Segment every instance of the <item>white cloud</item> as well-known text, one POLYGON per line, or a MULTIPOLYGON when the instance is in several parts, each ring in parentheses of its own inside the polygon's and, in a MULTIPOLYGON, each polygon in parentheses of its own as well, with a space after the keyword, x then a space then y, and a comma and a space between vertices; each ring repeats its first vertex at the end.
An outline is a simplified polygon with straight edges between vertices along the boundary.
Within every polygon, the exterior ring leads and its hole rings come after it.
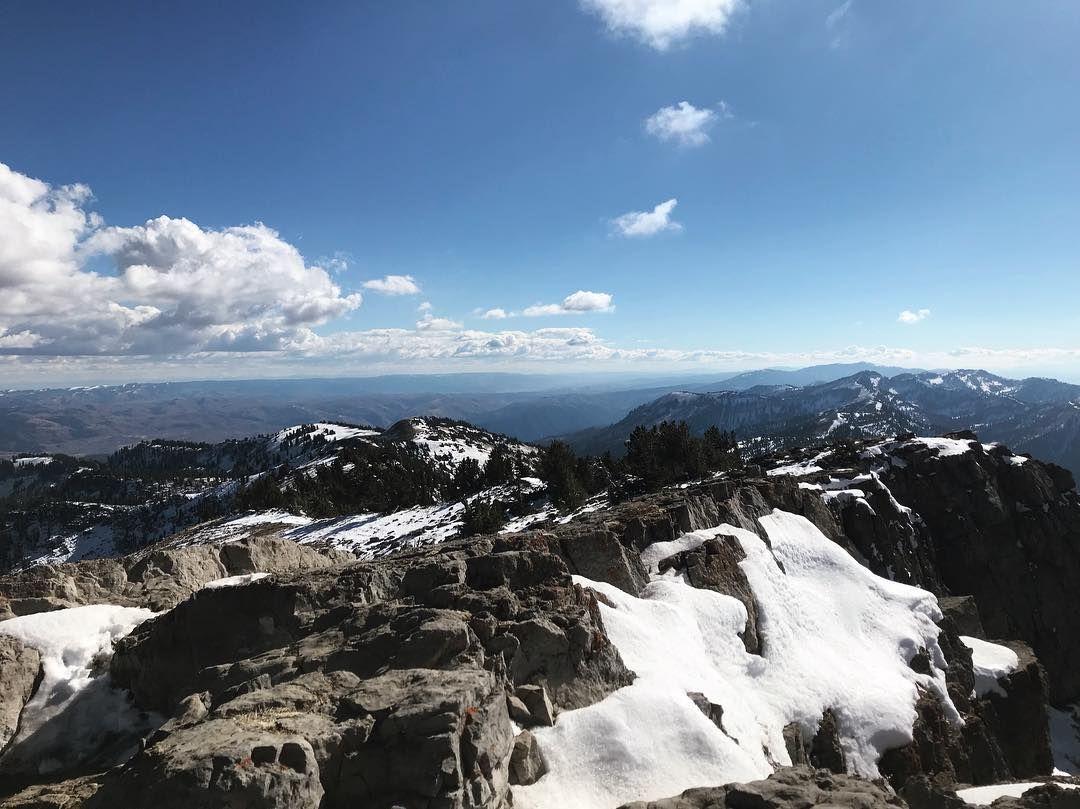
POLYGON ((658 50, 664 50, 694 34, 722 34, 731 16, 744 5, 742 0, 581 0, 585 9, 598 13, 612 33, 631 35, 658 50))
POLYGON ((160 217, 135 227, 103 227, 100 217, 84 209, 92 195, 81 185, 55 187, 17 173, 0 163, 0 339, 0 351, 64 355, 157 354, 207 350, 279 350, 296 343, 308 329, 359 307, 361 295, 343 293, 323 268, 307 265, 298 250, 262 224, 206 231, 188 220, 160 217), (102 275, 87 268, 95 259, 114 263, 116 275, 102 275))
POLYGON ((671 215, 677 204, 677 199, 673 198, 656 205, 650 212, 634 211, 625 213, 612 220, 612 226, 617 234, 627 237, 649 237, 665 231, 681 231, 682 225, 672 220, 671 215))
POLYGON ((909 310, 905 310, 900 313, 897 320, 902 324, 913 325, 918 323, 928 318, 931 314, 931 310, 923 308, 915 311, 909 310))
POLYGON ((430 310, 425 312, 421 320, 416 322, 416 329, 419 331, 447 331, 460 330, 464 324, 445 318, 435 317, 430 310))
POLYGON ((363 288, 383 295, 396 296, 418 294, 422 291, 411 275, 387 275, 380 279, 374 279, 366 281, 362 284, 363 288))
POLYGON ((613 312, 612 295, 608 293, 579 290, 567 296, 562 303, 562 307, 568 312, 613 312))
POLYGON ((700 109, 686 101, 681 101, 677 105, 662 107, 645 120, 645 131, 663 141, 674 141, 683 146, 690 147, 702 146, 710 141, 707 130, 719 120, 733 117, 727 103, 720 102, 715 111, 707 108, 700 109))
POLYGON ((432 311, 433 307, 432 303, 428 301, 424 301, 417 307, 417 311, 422 312, 420 313, 432 311))
POLYGON ((480 315, 481 318, 486 320, 497 319, 504 319, 508 317, 508 313, 504 309, 496 307, 483 311, 480 315))
POLYGON ((602 312, 606 313, 614 311, 614 306, 612 302, 612 295, 608 293, 580 290, 565 297, 561 303, 551 304, 538 304, 525 308, 521 313, 527 317, 531 317, 602 312))

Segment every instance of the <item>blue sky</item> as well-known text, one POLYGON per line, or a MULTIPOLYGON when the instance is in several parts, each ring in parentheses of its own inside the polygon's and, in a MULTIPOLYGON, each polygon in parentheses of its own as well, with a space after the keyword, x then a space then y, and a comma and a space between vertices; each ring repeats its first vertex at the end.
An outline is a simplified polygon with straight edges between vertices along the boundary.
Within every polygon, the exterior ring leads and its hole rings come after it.
POLYGON ((974 366, 1079 377, 1080 189, 1080 6, 1072 2, 859 2, 683 0, 683 27, 662 1, 608 1, 389 3, 69 4, 14 1, 0 7, 0 162, 7 165, 7 208, 0 174, 0 281, 0 385, 72 380, 415 370, 721 370, 861 358, 925 367, 974 366), (390 276, 410 276, 419 293, 387 295, 363 284, 390 276), (673 200, 667 219, 621 219, 673 200), (259 222, 277 233, 234 231, 259 222), (62 187, 77 183, 90 190, 71 196, 62 187), (483 319, 492 308, 517 316, 483 319))

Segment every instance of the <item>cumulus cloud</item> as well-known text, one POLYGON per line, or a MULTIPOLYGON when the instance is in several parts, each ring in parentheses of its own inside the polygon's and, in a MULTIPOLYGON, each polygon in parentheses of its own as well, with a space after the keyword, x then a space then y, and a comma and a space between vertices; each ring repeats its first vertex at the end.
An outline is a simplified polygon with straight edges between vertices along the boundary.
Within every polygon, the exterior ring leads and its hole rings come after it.
POLYGON ((928 318, 931 314, 931 310, 923 308, 914 311, 910 310, 903 310, 899 315, 897 319, 899 323, 910 325, 916 324, 928 318))
POLYGON ((56 187, 0 166, 0 352, 70 355, 117 354, 158 354, 206 350, 280 350, 304 341, 310 328, 361 306, 360 294, 345 294, 324 269, 307 265, 299 251, 262 223, 208 231, 189 221, 162 216, 135 227, 104 227, 100 217, 85 209, 92 196, 81 184, 56 187), (93 261, 111 265, 115 274, 100 274, 87 268, 93 261))
POLYGON ((671 219, 672 213, 677 204, 677 199, 673 198, 656 205, 651 211, 633 211, 625 213, 612 220, 613 230, 619 235, 626 237, 649 237, 667 231, 678 231, 682 230, 682 225, 671 219))
POLYGON ((591 313, 600 312, 611 312, 615 310, 612 301, 613 296, 608 293, 580 290, 565 297, 562 302, 551 304, 538 304, 525 308, 521 313, 527 317, 591 313))
POLYGON ((622 35, 630 35, 658 50, 664 50, 694 34, 723 34, 732 15, 743 6, 742 0, 582 0, 583 7, 599 15, 611 32, 622 35))
POLYGON ((362 284, 362 288, 384 295, 395 296, 418 294, 422 291, 411 275, 387 275, 380 279, 374 279, 366 281, 362 284))
POLYGON ((677 105, 662 107, 645 120, 645 131, 663 141, 673 141, 682 146, 689 147, 701 146, 709 142, 710 138, 707 130, 719 119, 732 117, 730 109, 724 102, 720 102, 715 111, 707 108, 700 109, 686 101, 681 101, 677 105))
POLYGON ((464 324, 447 318, 435 317, 429 309, 420 320, 416 322, 416 329, 419 331, 447 331, 460 330, 464 324))
POLYGON ((417 307, 417 311, 422 312, 428 312, 433 310, 433 304, 428 301, 424 301, 417 307))
POLYGON ((504 309, 496 307, 483 311, 480 315, 481 318, 486 320, 497 319, 504 319, 508 317, 508 313, 504 309))

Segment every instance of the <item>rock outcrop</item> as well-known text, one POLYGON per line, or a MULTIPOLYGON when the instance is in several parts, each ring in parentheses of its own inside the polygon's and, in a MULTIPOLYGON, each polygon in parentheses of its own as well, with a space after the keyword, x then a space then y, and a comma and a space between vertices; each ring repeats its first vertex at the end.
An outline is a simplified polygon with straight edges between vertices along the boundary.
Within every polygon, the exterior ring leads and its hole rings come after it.
POLYGON ((247 538, 236 542, 220 545, 202 545, 170 549, 151 548, 130 556, 55 565, 42 565, 0 576, 0 619, 83 605, 107 603, 122 606, 137 606, 159 611, 170 609, 212 580, 259 572, 276 574, 315 569, 343 563, 354 558, 348 552, 315 550, 288 540, 265 538, 247 538))
POLYGON ((26 646, 17 638, 0 634, 0 757, 10 741, 17 733, 20 715, 26 703, 34 694, 42 678, 41 657, 37 650, 26 646))
MULTIPOLYGON (((559 710, 584 707, 633 680, 606 636, 593 594, 575 585, 561 557, 500 539, 482 538, 383 561, 332 566, 262 579, 244 585, 201 590, 117 643, 110 665, 113 684, 129 689, 138 706, 171 717, 125 765, 93 780, 93 796, 72 806, 269 807, 308 809, 343 807, 509 807, 511 782, 535 780, 543 771, 542 756, 526 734, 515 737, 507 706, 515 699, 535 726, 552 725, 559 710)), ((90 791, 84 779, 71 782, 81 795, 90 791)))
POLYGON ((626 804, 619 809, 805 809, 812 806, 839 806, 854 809, 882 809, 905 806, 904 801, 884 785, 856 777, 802 767, 792 767, 778 770, 767 779, 750 783, 691 789, 675 797, 659 800, 626 804))

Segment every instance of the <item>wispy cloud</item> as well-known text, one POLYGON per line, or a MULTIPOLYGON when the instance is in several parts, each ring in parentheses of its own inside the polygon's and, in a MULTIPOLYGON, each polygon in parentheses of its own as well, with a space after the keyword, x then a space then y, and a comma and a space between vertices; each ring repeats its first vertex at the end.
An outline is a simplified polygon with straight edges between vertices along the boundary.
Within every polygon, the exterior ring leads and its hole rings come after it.
POLYGON ((845 0, 826 16, 825 25, 830 37, 829 44, 831 49, 838 49, 844 45, 849 35, 851 13, 854 0, 845 0))
POLYGON ((670 218, 677 204, 677 199, 673 198, 657 204, 651 211, 632 211, 621 215, 612 220, 613 229, 619 235, 626 237, 649 237, 667 231, 678 231, 682 230, 682 225, 670 218))
POLYGON ((662 107, 645 120, 645 131, 662 141, 674 141, 682 146, 691 147, 701 146, 709 142, 710 138, 707 130, 719 120, 731 118, 732 114, 728 105, 721 101, 715 110, 704 108, 698 108, 684 100, 675 105, 662 107))
POLYGON ((387 275, 380 279, 374 279, 366 281, 362 284, 363 288, 383 295, 396 296, 419 294, 422 290, 411 275, 387 275))
POLYGON ((598 14, 611 32, 635 37, 649 46, 662 51, 695 34, 722 34, 732 15, 743 6, 742 0, 582 0, 583 7, 598 14))
POLYGON ((903 310, 899 315, 897 319, 899 323, 910 325, 916 324, 930 317, 931 313, 930 309, 923 308, 916 310, 903 310))

